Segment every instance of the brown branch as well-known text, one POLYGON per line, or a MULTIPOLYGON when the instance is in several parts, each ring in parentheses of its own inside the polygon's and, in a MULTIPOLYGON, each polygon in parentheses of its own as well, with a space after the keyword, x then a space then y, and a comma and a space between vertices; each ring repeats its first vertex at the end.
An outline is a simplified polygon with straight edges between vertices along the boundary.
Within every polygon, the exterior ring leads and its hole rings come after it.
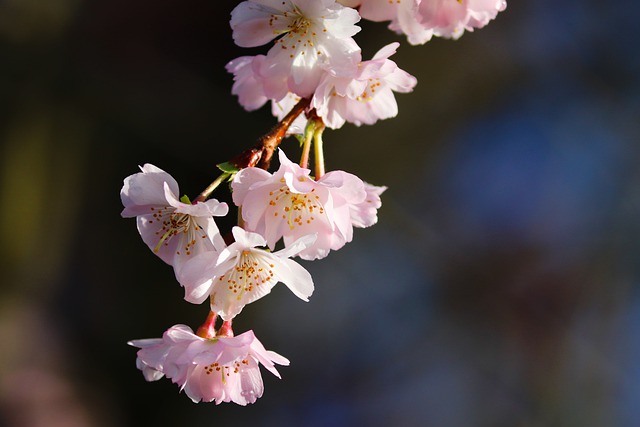
POLYGON ((292 123, 310 104, 310 99, 304 98, 297 103, 287 115, 266 134, 260 138, 257 144, 253 147, 246 150, 228 162, 241 169, 256 166, 266 170, 269 168, 274 151, 278 147, 292 123))
MULTIPOLYGON (((264 136, 260 138, 256 145, 246 150, 228 162, 239 169, 257 166, 265 170, 268 170, 274 152, 281 142, 292 123, 310 104, 310 99, 303 98, 293 107, 291 111, 264 136)), ((203 202, 208 199, 211 194, 229 175, 223 174, 214 181, 194 199, 194 203, 203 202)))

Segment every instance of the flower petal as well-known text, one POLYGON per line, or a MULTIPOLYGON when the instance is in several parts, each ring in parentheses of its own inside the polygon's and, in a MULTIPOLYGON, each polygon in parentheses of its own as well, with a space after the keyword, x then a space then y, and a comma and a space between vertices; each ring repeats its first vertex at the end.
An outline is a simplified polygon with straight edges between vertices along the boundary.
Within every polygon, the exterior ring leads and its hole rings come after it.
POLYGON ((143 213, 147 213, 150 206, 165 206, 168 204, 165 196, 164 186, 165 182, 172 191, 178 193, 178 185, 173 177, 161 169, 148 163, 141 167, 142 172, 130 175, 124 181, 120 194, 124 209, 121 214, 124 217, 133 217, 143 213))
POLYGON ((186 262, 176 271, 177 280, 185 288, 185 300, 191 303, 200 304, 207 299, 213 286, 214 273, 219 253, 215 251, 208 251, 197 255, 186 262))
POLYGON ((308 271, 295 261, 288 259, 277 259, 275 266, 276 278, 283 283, 299 298, 307 302, 313 292, 314 288, 312 277, 308 271))

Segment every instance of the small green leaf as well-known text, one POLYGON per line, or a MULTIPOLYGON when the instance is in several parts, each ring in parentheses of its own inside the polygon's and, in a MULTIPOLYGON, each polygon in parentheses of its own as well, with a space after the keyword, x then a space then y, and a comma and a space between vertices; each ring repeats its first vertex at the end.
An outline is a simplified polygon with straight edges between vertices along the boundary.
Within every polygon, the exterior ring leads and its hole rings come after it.
POLYGON ((192 204, 188 196, 187 195, 183 195, 180 199, 180 201, 186 204, 192 204))
POLYGON ((233 174, 239 171, 239 168, 235 165, 229 162, 225 162, 216 165, 221 171, 226 173, 233 174))

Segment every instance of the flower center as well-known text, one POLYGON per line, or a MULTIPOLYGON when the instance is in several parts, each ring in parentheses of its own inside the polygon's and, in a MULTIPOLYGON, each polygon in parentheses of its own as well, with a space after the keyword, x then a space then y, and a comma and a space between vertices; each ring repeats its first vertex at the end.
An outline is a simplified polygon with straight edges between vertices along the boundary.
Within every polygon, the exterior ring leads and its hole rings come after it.
POLYGON ((372 100, 375 94, 376 90, 381 84, 380 80, 376 78, 377 79, 369 79, 369 83, 367 87, 363 93, 356 98, 357 101, 363 102, 367 102, 372 100))
POLYGON ((319 201, 319 197, 315 193, 315 188, 308 193, 298 194, 300 193, 292 193, 287 186, 283 186, 276 192, 269 192, 270 197, 269 205, 274 207, 274 217, 281 216, 287 223, 292 231, 297 226, 302 226, 306 224, 310 224, 316 220, 316 215, 323 215, 325 212, 324 208, 319 201))
POLYGON ((229 290, 235 294, 239 301, 245 292, 252 292, 263 284, 274 280, 274 273, 273 271, 274 265, 267 262, 255 253, 256 251, 247 249, 242 252, 234 269, 227 275, 220 276, 219 281, 226 281, 229 290))
MULTIPOLYGON (((286 11, 281 15, 271 15, 269 21, 269 26, 274 26, 276 22, 279 18, 284 18, 288 23, 286 28, 282 30, 274 30, 274 34, 286 34, 274 42, 284 50, 291 50, 290 58, 294 58, 296 49, 303 56, 306 50, 314 48, 317 34, 315 31, 312 31, 313 21, 304 16, 298 8, 294 6, 293 11, 286 11)), ((317 51, 316 54, 321 56, 321 51, 317 51)), ((324 29, 321 31, 325 32, 328 30, 324 29)))
POLYGON ((234 361, 233 364, 227 365, 220 365, 217 361, 212 364, 204 367, 204 371, 206 375, 210 375, 215 372, 220 373, 222 382, 224 384, 226 384, 226 377, 228 377, 232 374, 239 374, 242 365, 248 366, 249 362, 247 359, 243 359, 240 361, 234 361))
POLYGON ((168 246, 170 240, 177 235, 182 235, 185 243, 183 247, 177 248, 177 254, 180 255, 182 249, 186 255, 190 255, 198 241, 199 238, 206 238, 206 234, 201 226, 195 221, 191 215, 175 212, 175 208, 171 207, 167 207, 159 209, 152 207, 154 220, 159 222, 161 226, 155 233, 159 238, 158 243, 154 249, 154 252, 158 252, 163 245, 168 246))

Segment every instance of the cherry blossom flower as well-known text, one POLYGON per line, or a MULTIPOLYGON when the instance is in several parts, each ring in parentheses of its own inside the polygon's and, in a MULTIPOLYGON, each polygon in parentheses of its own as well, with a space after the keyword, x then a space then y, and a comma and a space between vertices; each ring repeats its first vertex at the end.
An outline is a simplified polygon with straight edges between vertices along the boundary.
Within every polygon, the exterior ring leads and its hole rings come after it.
POLYGON ((269 80, 277 80, 287 78, 289 91, 303 97, 310 96, 316 88, 324 69, 342 69, 354 67, 360 60, 360 48, 352 38, 360 29, 356 24, 361 18, 355 9, 345 7, 332 0, 248 0, 241 3, 232 10, 230 22, 235 43, 242 47, 254 47, 263 45, 278 37, 266 56, 263 77, 269 80))
POLYGON ((260 248, 266 245, 265 239, 258 234, 246 231, 237 226, 232 229, 234 242, 218 254, 214 252, 202 253, 185 264, 178 274, 178 279, 185 288, 185 299, 190 302, 200 303, 210 296, 211 310, 225 320, 230 320, 242 311, 244 306, 268 294, 278 282, 282 282, 300 299, 307 301, 313 292, 314 287, 311 275, 300 264, 288 258, 297 254, 313 243, 315 236, 311 235, 304 236, 287 248, 273 253, 260 248))
POLYGON ((272 76, 268 79, 263 75, 268 73, 266 58, 263 54, 255 56, 245 56, 237 58, 229 62, 225 67, 227 71, 233 74, 234 82, 232 89, 232 94, 237 95, 240 103, 247 111, 252 111, 261 107, 269 100, 278 101, 284 98, 290 93, 287 83, 287 76, 272 76))
POLYGON ((246 168, 237 173, 232 183, 234 204, 240 206, 246 229, 263 235, 272 251, 281 237, 287 247, 306 234, 317 234, 316 241, 298 254, 302 259, 311 260, 326 257, 331 250, 338 250, 353 238, 353 227, 351 217, 351 206, 361 204, 367 196, 363 182, 356 176, 343 171, 332 171, 325 174, 317 181, 309 176, 310 171, 290 161, 281 149, 279 152, 280 168, 273 174, 258 168, 246 168))
MULTIPOLYGON (((410 44, 415 45, 420 45, 425 43, 431 39, 433 35, 433 31, 422 24, 418 8, 421 2, 430 1, 432 0, 404 0, 400 1, 378 0, 362 0, 357 2, 359 5, 358 11, 362 18, 368 20, 376 22, 389 22, 388 28, 396 33, 406 35, 410 44)), ((349 0, 340 2, 354 8, 354 0, 349 0)))
POLYGON ((399 1, 377 0, 340 0, 343 5, 351 7, 358 7, 358 11, 363 19, 378 22, 389 22, 389 29, 399 34, 405 34, 410 44, 415 45, 421 45, 430 40, 433 36, 457 39, 466 31, 472 31, 477 28, 481 28, 496 17, 498 12, 505 10, 506 6, 506 0, 405 0, 399 1))
POLYGON ((155 381, 165 376, 180 387, 193 402, 233 402, 243 406, 253 403, 263 395, 264 387, 259 365, 260 364, 277 377, 281 378, 274 364, 286 366, 290 364, 286 358, 272 351, 267 351, 251 330, 234 337, 223 337, 203 338, 197 335, 186 325, 175 325, 166 331, 160 339, 131 340, 128 344, 139 348, 136 363, 147 381, 155 381))
POLYGON ((422 0, 419 6, 419 11, 422 25, 426 28, 431 29, 436 36, 457 39, 466 31, 472 31, 476 28, 482 28, 497 16, 498 12, 505 10, 506 6, 506 0, 422 0))
POLYGON ((365 182, 364 185, 367 196, 361 203, 350 206, 351 210, 351 219, 354 227, 363 228, 369 227, 377 223, 377 211, 381 206, 381 202, 380 195, 388 188, 385 186, 376 186, 365 182))
POLYGON ((251 111, 256 110, 263 106, 268 100, 264 92, 262 80, 258 74, 258 70, 265 57, 262 54, 257 56, 245 56, 237 58, 231 61, 225 66, 226 70, 234 75, 234 82, 232 86, 232 94, 238 96, 239 102, 247 111, 251 111))
POLYGON ((365 124, 371 125, 381 119, 395 117, 399 112, 393 91, 406 93, 412 91, 418 81, 415 77, 400 69, 396 64, 387 58, 395 53, 399 43, 395 42, 384 47, 375 54, 372 60, 361 62, 353 75, 349 76, 340 76, 330 73, 326 73, 313 98, 312 104, 316 109, 317 115, 322 118, 326 126, 334 129, 339 128, 347 121, 358 126, 365 124))
MULTIPOLYGON (((348 73, 325 72, 312 97, 311 105, 327 127, 336 129, 349 122, 359 126, 363 124, 371 125, 379 120, 394 117, 399 113, 394 92, 406 93, 412 91, 417 82, 416 78, 398 67, 389 57, 395 53, 399 43, 395 42, 388 45, 379 50, 371 60, 361 62, 348 73)), ((263 79, 252 64, 258 62, 264 63, 260 57, 242 57, 230 62, 227 69, 234 73, 234 85, 231 93, 238 95, 240 104, 250 111, 260 107, 266 102, 265 85, 268 79, 263 79)), ((282 85, 272 101, 272 114, 281 120, 301 98, 291 92, 281 95, 282 85)), ((303 134, 307 121, 305 115, 299 115, 288 130, 287 134, 303 134)), ((277 82, 270 82, 271 87, 277 86, 277 82)))
MULTIPOLYGON (((256 56, 245 56, 237 58, 227 63, 226 70, 233 74, 234 82, 232 88, 232 94, 237 96, 240 105, 248 111, 256 110, 263 106, 267 101, 271 99, 272 114, 281 121, 301 98, 288 90, 286 79, 273 79, 266 78, 262 75, 265 62, 265 58, 262 54, 256 56)), ((305 115, 299 115, 287 130, 287 134, 302 134, 307 122, 305 115)))
POLYGON ((197 254, 226 246, 212 216, 225 216, 228 211, 228 205, 214 199, 194 204, 178 201, 179 187, 174 178, 163 170, 151 164, 146 164, 141 167, 141 172, 128 176, 125 180, 120 194, 123 205, 122 217, 136 217, 138 230, 143 240, 156 255, 177 270, 186 261, 197 254))

